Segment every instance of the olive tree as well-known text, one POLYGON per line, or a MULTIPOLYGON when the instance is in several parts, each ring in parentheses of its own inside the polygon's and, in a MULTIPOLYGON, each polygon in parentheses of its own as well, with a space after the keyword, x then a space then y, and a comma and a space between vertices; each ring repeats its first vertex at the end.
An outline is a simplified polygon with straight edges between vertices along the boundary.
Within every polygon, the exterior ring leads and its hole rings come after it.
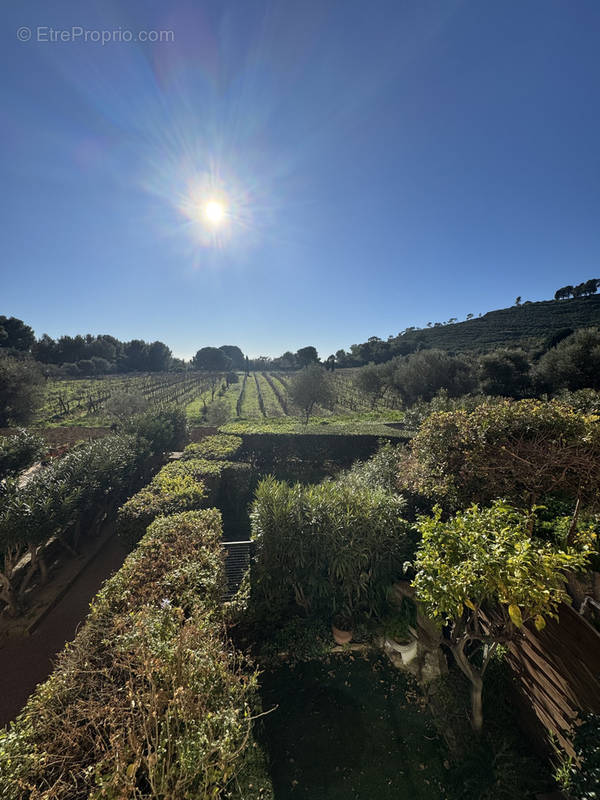
POLYGON ((427 614, 446 625, 448 635, 443 641, 450 649, 458 666, 471 684, 472 727, 479 733, 483 725, 482 693, 484 673, 497 646, 515 638, 524 624, 531 622, 539 629, 545 627, 545 617, 555 617, 558 605, 569 599, 565 588, 566 572, 585 566, 591 546, 592 533, 580 533, 576 547, 559 548, 530 536, 532 512, 523 512, 497 500, 491 507, 482 509, 476 505, 446 521, 442 520, 441 508, 436 506, 432 517, 420 517, 417 525, 422 538, 414 563, 416 574, 413 582, 416 598, 423 603, 427 614))
POLYGON ((335 393, 329 376, 323 368, 315 364, 307 367, 295 375, 290 384, 289 392, 292 400, 301 410, 305 418, 305 423, 307 424, 316 404, 325 407, 331 407, 335 402, 335 393))

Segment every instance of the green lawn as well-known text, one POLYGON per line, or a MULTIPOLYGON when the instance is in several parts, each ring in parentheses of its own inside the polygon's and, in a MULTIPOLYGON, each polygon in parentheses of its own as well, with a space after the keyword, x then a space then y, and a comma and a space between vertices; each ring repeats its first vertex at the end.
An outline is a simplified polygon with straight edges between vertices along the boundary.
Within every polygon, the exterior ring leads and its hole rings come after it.
POLYGON ((263 711, 273 710, 264 717, 259 738, 266 753, 276 800, 398 800, 437 800, 453 797, 447 786, 449 779, 449 758, 445 746, 437 736, 429 713, 420 706, 418 693, 404 674, 394 669, 384 657, 369 660, 349 655, 331 656, 328 663, 304 662, 293 668, 285 666, 261 676, 263 711))

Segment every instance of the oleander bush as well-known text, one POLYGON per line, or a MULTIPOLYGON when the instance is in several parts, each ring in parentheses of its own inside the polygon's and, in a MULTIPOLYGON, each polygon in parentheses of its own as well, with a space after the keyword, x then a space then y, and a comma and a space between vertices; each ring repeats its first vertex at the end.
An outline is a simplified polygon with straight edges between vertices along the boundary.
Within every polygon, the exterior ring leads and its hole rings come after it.
POLYGON ((0 734, 0 782, 2 796, 14 800, 77 800, 87 798, 214 798, 231 797, 236 774, 244 768, 246 748, 251 740, 252 706, 257 676, 240 660, 227 640, 219 605, 224 585, 220 514, 214 508, 156 519, 120 571, 99 592, 84 628, 60 656, 52 676, 35 691, 12 727, 0 734))
POLYGON ((330 481, 315 485, 287 484, 268 476, 258 486, 251 514, 252 534, 256 542, 256 561, 253 579, 253 595, 258 607, 263 606, 272 614, 295 603, 309 614, 330 618, 340 614, 355 621, 382 613, 386 604, 386 592, 395 579, 402 576, 403 563, 414 555, 415 545, 412 528, 402 517, 402 499, 381 489, 330 481))
POLYGON ((95 533, 94 521, 102 519, 112 506, 131 494, 134 484, 148 457, 147 443, 132 436, 108 436, 83 444, 34 474, 24 487, 19 488, 16 480, 9 481, 4 487, 3 502, 0 508, 0 599, 6 604, 13 615, 18 613, 26 590, 35 574, 39 571, 44 581, 46 573, 44 547, 51 537, 57 537, 68 551, 76 552, 81 534, 95 533), (27 552, 31 556, 27 570, 19 569, 19 563, 27 552))
POLYGON ((47 447, 44 438, 20 428, 15 434, 0 437, 0 481, 7 477, 17 475, 22 471, 30 466, 45 454, 47 447))
POLYGON ((233 459, 238 453, 242 445, 242 441, 241 437, 233 435, 218 434, 206 437, 199 442, 188 445, 183 452, 182 459, 185 460, 192 459, 229 460, 233 459))

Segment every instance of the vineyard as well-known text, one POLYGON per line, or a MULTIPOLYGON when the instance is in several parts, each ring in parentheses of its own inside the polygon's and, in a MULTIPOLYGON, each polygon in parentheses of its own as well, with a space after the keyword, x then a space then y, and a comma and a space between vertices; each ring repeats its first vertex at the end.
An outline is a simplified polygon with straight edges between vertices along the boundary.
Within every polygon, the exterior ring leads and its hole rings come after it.
MULTIPOLYGON (((299 414, 290 397, 290 383, 295 373, 259 372, 226 374, 199 372, 162 373, 105 376, 97 378, 47 381, 44 401, 35 420, 36 426, 98 426, 109 425, 120 417, 148 409, 160 409, 172 404, 184 408, 191 425, 218 424, 238 420, 280 420, 297 418, 299 414)), ((369 412, 384 413, 400 409, 399 399, 392 397, 378 398, 376 402, 357 389, 353 380, 353 370, 340 370, 330 377, 335 393, 335 404, 329 408, 315 407, 315 417, 344 416, 369 412)))

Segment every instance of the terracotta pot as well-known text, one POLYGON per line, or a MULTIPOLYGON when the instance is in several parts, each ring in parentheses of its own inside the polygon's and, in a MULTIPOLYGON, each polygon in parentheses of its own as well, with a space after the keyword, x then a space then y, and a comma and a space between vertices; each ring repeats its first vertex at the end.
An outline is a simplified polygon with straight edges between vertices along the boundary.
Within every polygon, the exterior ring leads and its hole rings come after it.
POLYGON ((352 631, 346 631, 339 629, 332 624, 332 632, 334 640, 337 644, 345 644, 350 642, 352 638, 352 631))

